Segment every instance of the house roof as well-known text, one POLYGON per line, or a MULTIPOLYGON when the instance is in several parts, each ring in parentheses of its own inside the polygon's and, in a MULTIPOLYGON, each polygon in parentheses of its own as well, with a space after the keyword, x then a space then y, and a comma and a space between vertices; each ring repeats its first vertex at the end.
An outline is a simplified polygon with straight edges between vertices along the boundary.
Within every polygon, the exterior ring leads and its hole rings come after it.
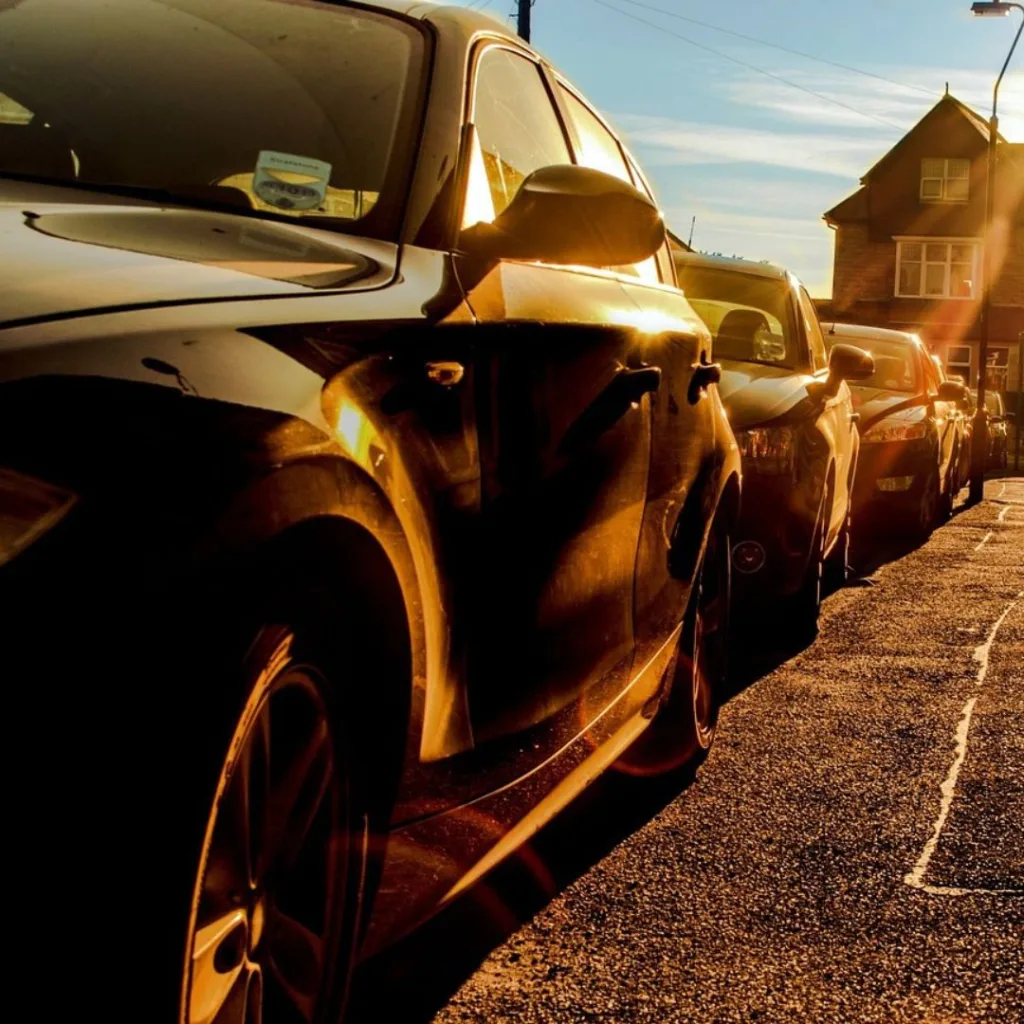
MULTIPOLYGON (((867 171, 861 179, 861 184, 867 184, 873 175, 902 149, 910 138, 924 125, 946 111, 953 110, 962 115, 987 143, 990 137, 988 122, 981 115, 947 92, 911 129, 867 171)), ((1001 143, 1006 141, 1000 134, 998 138, 1001 143)))
POLYGON ((867 186, 863 186, 824 214, 824 219, 829 223, 846 223, 867 220, 869 215, 867 186))
MULTIPOLYGON (((981 139, 987 144, 990 138, 990 130, 988 120, 951 94, 946 93, 910 130, 867 171, 861 179, 861 187, 824 214, 824 220, 831 225, 863 221, 869 219, 868 186, 872 177, 901 151, 909 139, 927 122, 951 110, 963 117, 978 133, 981 139)), ((1010 143, 1000 134, 998 140, 1013 162, 1024 170, 1024 143, 1010 143)))

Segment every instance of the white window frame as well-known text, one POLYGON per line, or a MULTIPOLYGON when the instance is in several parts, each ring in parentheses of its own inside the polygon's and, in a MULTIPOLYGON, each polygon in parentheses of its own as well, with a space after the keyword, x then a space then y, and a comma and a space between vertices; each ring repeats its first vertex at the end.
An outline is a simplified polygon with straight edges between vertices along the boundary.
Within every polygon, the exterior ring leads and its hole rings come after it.
POLYGON ((970 196, 970 177, 971 165, 969 160, 964 158, 949 158, 927 157, 922 159, 919 189, 920 201, 924 203, 968 203, 970 196), (954 196, 950 194, 950 181, 966 181, 966 193, 961 196, 954 196), (942 175, 925 175, 925 166, 928 161, 942 162, 942 175), (950 176, 950 164, 967 164, 967 175, 950 176), (934 182, 939 182, 939 194, 934 196, 925 196, 925 181, 934 182))
POLYGON ((895 269, 894 293, 895 297, 931 300, 972 301, 980 297, 982 284, 981 277, 983 263, 982 240, 978 238, 963 237, 915 236, 895 236, 897 247, 895 269), (971 281, 971 294, 967 296, 950 295, 951 259, 951 245, 968 245, 972 246, 971 281), (900 290, 901 269, 903 262, 903 245, 920 245, 922 249, 920 287, 917 293, 905 293, 900 290), (945 269, 943 293, 939 296, 925 293, 926 269, 928 265, 939 265, 937 261, 927 261, 925 245, 942 244, 946 246, 946 256, 943 265, 945 269))

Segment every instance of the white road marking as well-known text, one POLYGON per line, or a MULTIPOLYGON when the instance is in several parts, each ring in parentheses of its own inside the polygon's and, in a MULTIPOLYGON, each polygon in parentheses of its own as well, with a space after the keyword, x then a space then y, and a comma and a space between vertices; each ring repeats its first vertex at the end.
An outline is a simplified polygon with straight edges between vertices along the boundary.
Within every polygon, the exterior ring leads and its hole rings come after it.
POLYGON ((980 550, 985 544, 993 535, 993 531, 989 530, 986 534, 982 540, 974 549, 976 551, 980 550))
POLYGON ((1004 522, 1008 513, 1014 506, 1008 503, 1000 512, 997 521, 1000 522, 1004 522))
MULTIPOLYGON (((936 895, 963 895, 971 893, 1006 894, 1020 892, 1015 889, 966 889, 926 885, 924 877, 948 817, 959 773, 967 754, 968 732, 977 697, 973 696, 965 703, 955 736, 956 742, 955 757, 945 780, 939 789, 942 795, 939 813, 934 825, 931 837, 927 841, 913 870, 904 876, 904 882, 911 887, 936 895)), ((997 633, 1003 622, 1024 595, 1023 590, 1007 606, 992 627, 985 641, 973 650, 973 658, 979 665, 975 681, 975 689, 980 688, 987 673, 991 649, 997 633)))

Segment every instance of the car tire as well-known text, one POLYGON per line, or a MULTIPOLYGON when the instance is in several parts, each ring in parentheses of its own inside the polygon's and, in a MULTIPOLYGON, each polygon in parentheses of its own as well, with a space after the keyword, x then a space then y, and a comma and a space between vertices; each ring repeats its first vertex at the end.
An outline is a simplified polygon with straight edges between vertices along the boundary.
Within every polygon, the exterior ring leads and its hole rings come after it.
POLYGON ((938 484, 938 472, 933 469, 926 480, 921 492, 916 511, 916 515, 911 524, 910 532, 915 540, 922 542, 928 539, 936 526, 939 516, 939 506, 940 498, 938 484))
POLYGON ((833 549, 825 562, 823 572, 823 583, 826 589, 833 591, 842 588, 848 580, 852 554, 852 507, 848 504, 847 513, 833 549))
POLYGON ((959 491, 957 479, 957 472, 951 467, 945 491, 941 495, 938 502, 938 524, 946 523, 952 516, 955 498, 959 491))
POLYGON ((818 621, 822 599, 825 574, 825 559, 824 555, 828 523, 830 514, 832 485, 829 481, 825 487, 820 504, 809 547, 808 560, 801 583, 791 599, 791 619, 794 632, 799 639, 812 638, 817 635, 818 621))
POLYGON ((691 598, 676 651, 664 674, 664 687, 655 707, 653 720, 639 739, 618 762, 618 769, 628 775, 653 776, 680 769, 691 779, 708 756, 716 735, 720 707, 727 683, 731 601, 731 544, 727 527, 716 519, 710 532, 704 555, 694 579, 691 598))
POLYGON ((242 664, 241 708, 215 725, 193 750, 220 750, 215 777, 210 782, 209 767, 194 778, 193 795, 208 793, 202 839, 185 870, 193 881, 185 935, 185 960, 182 972, 180 1021, 233 1021, 336 1018, 343 1009, 357 930, 368 846, 368 817, 358 793, 337 692, 326 657, 319 654, 309 626, 273 625, 261 629, 242 664))

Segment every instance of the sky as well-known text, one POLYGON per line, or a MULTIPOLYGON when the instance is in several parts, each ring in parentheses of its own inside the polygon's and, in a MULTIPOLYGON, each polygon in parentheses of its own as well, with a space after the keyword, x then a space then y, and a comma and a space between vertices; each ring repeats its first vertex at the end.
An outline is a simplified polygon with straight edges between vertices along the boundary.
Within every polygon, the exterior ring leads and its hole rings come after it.
MULTIPOLYGON (((670 227, 685 240, 695 215, 694 248, 781 263, 799 275, 817 298, 831 295, 832 234, 821 215, 858 187, 859 177, 941 98, 947 81, 952 94, 988 117, 993 83, 1012 42, 1020 17, 978 19, 970 14, 970 0, 751 0, 534 0, 532 43, 586 95, 623 137, 651 180, 670 227), (765 41, 856 69, 846 69, 769 47, 765 41), (754 42, 681 19, 673 14, 758 39, 754 42)), ((1024 38, 1000 91, 1000 129, 1009 140, 1024 143, 1024 38)), ((515 0, 453 0, 504 19, 515 0)))

